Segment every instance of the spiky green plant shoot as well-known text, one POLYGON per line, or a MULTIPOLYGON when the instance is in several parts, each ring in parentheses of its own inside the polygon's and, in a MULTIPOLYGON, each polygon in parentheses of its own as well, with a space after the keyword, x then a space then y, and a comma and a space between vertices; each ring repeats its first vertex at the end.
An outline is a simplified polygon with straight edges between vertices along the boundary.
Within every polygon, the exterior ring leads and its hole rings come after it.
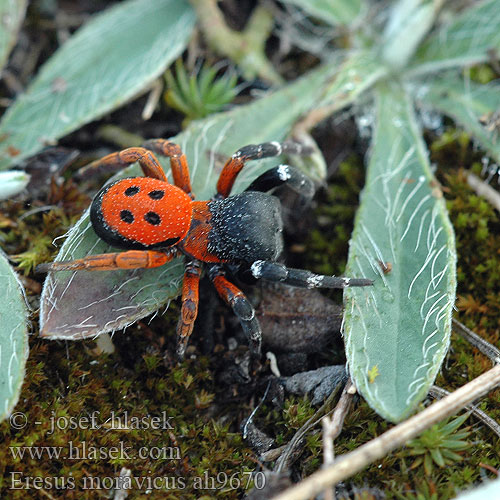
POLYGON ((175 64, 175 74, 169 69, 165 74, 165 80, 167 87, 164 96, 165 100, 168 105, 184 114, 188 120, 203 118, 210 114, 221 110, 232 101, 237 94, 236 86, 237 76, 235 72, 228 71, 221 76, 217 77, 218 72, 217 68, 203 64, 197 73, 189 74, 182 60, 178 59, 175 64))

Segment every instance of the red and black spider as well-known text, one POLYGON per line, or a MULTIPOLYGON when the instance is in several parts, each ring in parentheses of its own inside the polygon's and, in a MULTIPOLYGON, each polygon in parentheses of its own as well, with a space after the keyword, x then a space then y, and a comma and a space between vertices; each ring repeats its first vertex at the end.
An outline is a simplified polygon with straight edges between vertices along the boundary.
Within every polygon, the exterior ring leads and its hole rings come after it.
POLYGON ((242 147, 224 165, 217 183, 217 193, 210 201, 194 201, 186 158, 179 146, 163 138, 146 141, 144 147, 129 148, 106 156, 85 168, 91 172, 101 167, 122 167, 139 162, 145 177, 126 178, 105 185, 94 198, 90 210, 91 223, 97 235, 110 245, 125 250, 120 252, 88 256, 74 261, 56 262, 40 265, 38 271, 78 270, 97 271, 120 269, 152 268, 162 265, 181 255, 186 257, 182 296, 181 316, 177 328, 178 337, 177 354, 182 358, 197 315, 199 298, 198 287, 203 264, 207 267, 208 275, 221 298, 231 306, 249 340, 252 353, 260 353, 261 331, 252 306, 241 290, 226 278, 229 267, 238 274, 308 288, 337 288, 372 285, 372 280, 318 275, 306 270, 288 268, 277 261, 283 247, 281 209, 278 199, 266 192, 285 183, 300 191, 312 194, 313 183, 297 169, 281 164, 263 173, 243 193, 230 195, 234 182, 246 161, 280 155, 284 153, 309 154, 300 144, 271 142, 242 147), (174 184, 170 184, 154 153, 169 157, 174 184))

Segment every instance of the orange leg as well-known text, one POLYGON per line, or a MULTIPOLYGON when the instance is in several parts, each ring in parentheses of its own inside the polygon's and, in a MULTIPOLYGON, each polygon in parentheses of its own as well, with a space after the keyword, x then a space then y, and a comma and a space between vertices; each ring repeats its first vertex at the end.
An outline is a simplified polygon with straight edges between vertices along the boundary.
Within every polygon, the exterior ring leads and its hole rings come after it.
POLYGON ((217 190, 218 196, 224 198, 230 195, 234 183, 238 175, 247 161, 263 158, 278 156, 282 154, 300 154, 304 155, 312 152, 310 148, 304 147, 298 143, 290 142, 281 143, 277 142, 269 142, 256 145, 249 145, 242 148, 232 155, 232 157, 227 161, 222 170, 217 183, 217 190))
POLYGON ((177 326, 177 355, 179 359, 183 359, 189 338, 193 330, 194 324, 198 313, 199 295, 199 283, 201 272, 201 266, 195 261, 187 263, 184 278, 182 292, 182 299, 181 314, 177 326))
POLYGON ((174 184, 188 194, 194 199, 192 192, 191 184, 187 160, 185 155, 177 144, 171 142, 165 139, 153 139, 145 142, 144 146, 156 153, 169 158, 174 182, 174 184))
POLYGON ((209 275, 219 295, 232 309, 234 313, 238 318, 243 329, 249 339, 251 352, 255 355, 260 355, 262 336, 260 325, 255 315, 255 310, 247 298, 240 289, 226 279, 224 272, 220 266, 215 265, 210 268, 209 275))
POLYGON ((71 261, 64 261, 41 264, 37 266, 36 272, 60 271, 65 270, 74 270, 101 271, 127 269, 150 268, 159 267, 172 260, 177 254, 173 252, 168 254, 164 252, 141 250, 132 250, 122 252, 92 255, 71 261))
POLYGON ((100 159, 93 162, 78 171, 78 177, 83 178, 87 176, 91 173, 93 174, 97 173, 101 170, 115 170, 123 168, 136 162, 139 162, 145 176, 158 179, 163 181, 168 182, 165 174, 160 164, 153 153, 147 149, 142 147, 132 147, 118 152, 112 153, 100 159))

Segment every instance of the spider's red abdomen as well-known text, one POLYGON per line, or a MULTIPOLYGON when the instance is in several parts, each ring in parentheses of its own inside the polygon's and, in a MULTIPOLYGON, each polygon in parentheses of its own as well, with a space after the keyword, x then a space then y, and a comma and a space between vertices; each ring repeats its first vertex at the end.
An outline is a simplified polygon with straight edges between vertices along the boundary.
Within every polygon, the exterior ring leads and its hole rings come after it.
POLYGON ((163 248, 172 245, 184 238, 190 228, 192 213, 192 202, 189 196, 179 188, 171 184, 154 178, 144 177, 137 177, 120 180, 106 186, 96 195, 92 204, 90 213, 91 221, 96 232, 101 238, 112 246, 129 249, 163 248))

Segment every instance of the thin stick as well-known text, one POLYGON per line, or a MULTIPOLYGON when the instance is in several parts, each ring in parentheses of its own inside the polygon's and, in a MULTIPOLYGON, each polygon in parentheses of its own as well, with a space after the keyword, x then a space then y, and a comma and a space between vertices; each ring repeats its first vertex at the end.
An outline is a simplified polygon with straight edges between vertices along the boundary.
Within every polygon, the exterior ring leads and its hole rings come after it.
POLYGON ((458 320, 452 318, 452 327, 454 331, 460 335, 470 343, 486 356, 495 364, 500 363, 500 350, 488 342, 473 331, 468 328, 458 320))
POLYGON ((276 496, 273 500, 305 500, 321 492, 330 485, 335 484, 355 474, 373 462, 385 456, 390 452, 416 437, 424 430, 438 422, 456 413, 470 403, 500 385, 500 364, 444 398, 436 402, 418 414, 405 421, 357 449, 340 457, 328 468, 316 472, 295 486, 276 496))
MULTIPOLYGON (((356 389, 349 377, 341 396, 330 419, 328 415, 325 415, 322 420, 323 436, 323 467, 325 468, 333 464, 335 455, 334 448, 334 441, 339 435, 342 429, 345 418, 350 408, 353 397, 356 393, 356 389)), ((324 500, 335 500, 335 491, 329 486, 323 493, 324 500)))
MULTIPOLYGON (((334 463, 334 440, 332 436, 333 434, 333 416, 331 420, 327 414, 321 419, 323 434, 323 468, 327 468, 329 466, 334 463)), ((334 490, 330 484, 323 492, 323 500, 335 500, 336 496, 334 490)))
POLYGON ((483 197, 493 205, 496 210, 500 211, 500 193, 493 188, 488 184, 472 173, 468 172, 467 175, 467 181, 469 185, 478 195, 483 197))
POLYGON ((345 386, 341 396, 332 415, 330 432, 331 432, 330 436, 332 440, 336 439, 340 435, 346 415, 348 414, 351 403, 354 396, 357 392, 356 388, 352 381, 350 377, 345 386))

